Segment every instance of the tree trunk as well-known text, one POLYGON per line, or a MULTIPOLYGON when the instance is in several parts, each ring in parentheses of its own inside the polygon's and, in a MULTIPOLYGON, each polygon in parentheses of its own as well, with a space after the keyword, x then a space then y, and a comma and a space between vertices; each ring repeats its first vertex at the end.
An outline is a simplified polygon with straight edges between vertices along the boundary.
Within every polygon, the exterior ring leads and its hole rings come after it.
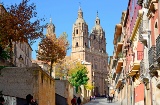
POLYGON ((13 50, 12 46, 12 42, 11 39, 9 39, 9 43, 10 51, 10 62, 13 67, 13 55, 12 48, 13 50))
POLYGON ((52 78, 52 67, 54 62, 52 61, 54 60, 51 60, 50 71, 50 75, 52 78))

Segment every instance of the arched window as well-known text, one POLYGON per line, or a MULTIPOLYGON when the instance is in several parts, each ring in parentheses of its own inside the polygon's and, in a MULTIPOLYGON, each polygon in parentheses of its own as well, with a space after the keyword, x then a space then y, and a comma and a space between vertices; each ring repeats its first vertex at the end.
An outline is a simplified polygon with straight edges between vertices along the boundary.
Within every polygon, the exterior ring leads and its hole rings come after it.
POLYGON ((96 38, 95 34, 93 37, 95 38, 92 39, 96 39, 96 38))
POLYGON ((76 42, 76 47, 78 47, 78 42, 76 42))
POLYGON ((76 34, 78 34, 78 29, 76 29, 76 34))
POLYGON ((87 47, 86 41, 85 43, 85 47, 87 47))

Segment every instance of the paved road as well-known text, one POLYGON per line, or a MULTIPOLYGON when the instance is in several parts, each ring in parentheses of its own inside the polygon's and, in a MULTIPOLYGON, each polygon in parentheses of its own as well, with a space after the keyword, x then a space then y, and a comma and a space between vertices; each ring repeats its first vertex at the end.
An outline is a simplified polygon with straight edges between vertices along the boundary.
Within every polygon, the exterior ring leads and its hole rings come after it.
POLYGON ((121 105, 117 102, 115 102, 109 103, 107 100, 107 98, 100 98, 102 99, 97 99, 93 100, 88 103, 84 104, 85 105, 121 105))

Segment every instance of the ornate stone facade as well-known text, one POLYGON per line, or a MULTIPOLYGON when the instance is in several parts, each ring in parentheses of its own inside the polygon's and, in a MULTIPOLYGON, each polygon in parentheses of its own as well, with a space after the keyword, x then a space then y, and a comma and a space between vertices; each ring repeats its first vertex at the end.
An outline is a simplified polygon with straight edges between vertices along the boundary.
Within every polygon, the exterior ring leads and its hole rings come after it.
POLYGON ((100 20, 97 12, 97 16, 95 21, 95 25, 92 30, 89 36, 88 27, 88 26, 84 19, 83 18, 83 13, 81 8, 79 8, 78 13, 78 17, 76 21, 73 25, 72 38, 72 46, 71 59, 74 60, 80 59, 82 61, 88 62, 91 64, 91 68, 87 70, 89 71, 89 74, 88 74, 90 78, 89 82, 93 82, 92 83, 94 86, 93 95, 102 95, 106 94, 106 91, 107 87, 105 84, 105 79, 107 76, 108 55, 106 52, 106 42, 105 33, 103 29, 100 24, 100 20))

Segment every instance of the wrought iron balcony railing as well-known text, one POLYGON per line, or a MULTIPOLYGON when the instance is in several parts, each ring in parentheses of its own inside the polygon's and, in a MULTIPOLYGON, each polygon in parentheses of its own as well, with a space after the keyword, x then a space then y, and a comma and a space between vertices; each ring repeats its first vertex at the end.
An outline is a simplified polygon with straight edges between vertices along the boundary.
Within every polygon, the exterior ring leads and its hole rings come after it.
POLYGON ((141 60, 140 65, 140 75, 142 75, 144 71, 145 67, 144 62, 145 64, 144 60, 141 60))
POLYGON ((151 45, 153 46, 149 49, 148 54, 149 64, 149 68, 151 71, 154 67, 154 66, 156 59, 156 46, 155 45, 151 45))
POLYGON ((160 62, 160 35, 159 35, 156 40, 156 54, 157 62, 160 62))

